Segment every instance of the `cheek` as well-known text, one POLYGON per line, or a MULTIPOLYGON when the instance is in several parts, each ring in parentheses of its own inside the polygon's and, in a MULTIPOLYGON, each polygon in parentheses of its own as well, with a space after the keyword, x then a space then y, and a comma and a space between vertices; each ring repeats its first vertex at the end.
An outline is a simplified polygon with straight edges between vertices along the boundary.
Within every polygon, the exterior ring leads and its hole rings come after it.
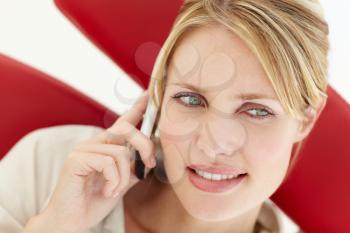
POLYGON ((173 185, 179 182, 185 178, 185 170, 188 163, 187 160, 187 153, 189 146, 189 142, 200 127, 199 122, 192 117, 194 113, 191 113, 185 108, 167 97, 164 101, 162 107, 160 117, 158 124, 160 136, 160 140, 163 152, 163 158, 165 170, 169 181, 173 185))
POLYGON ((284 177, 288 168, 290 158, 293 145, 294 129, 292 125, 287 122, 282 121, 270 126, 258 128, 257 127, 248 129, 249 139, 245 147, 244 156, 247 167, 253 179, 258 180, 262 187, 273 186, 277 186, 280 184, 284 177))
POLYGON ((191 136, 196 129, 189 130, 186 132, 182 127, 169 121, 162 116, 159 123, 160 135, 160 141, 163 153, 163 159, 165 171, 167 175, 169 183, 173 184, 173 185, 179 182, 185 178, 185 169, 187 165, 186 157, 188 145, 188 138, 191 138, 191 136))
MULTIPOLYGON (((173 185, 179 182, 181 182, 181 180, 185 178, 185 171, 186 163, 184 157, 181 155, 182 153, 178 147, 171 143, 170 145, 169 143, 165 149, 163 149, 164 153, 164 166, 168 179, 169 183, 173 184, 173 185)), ((162 142, 165 143, 167 142, 162 142)))

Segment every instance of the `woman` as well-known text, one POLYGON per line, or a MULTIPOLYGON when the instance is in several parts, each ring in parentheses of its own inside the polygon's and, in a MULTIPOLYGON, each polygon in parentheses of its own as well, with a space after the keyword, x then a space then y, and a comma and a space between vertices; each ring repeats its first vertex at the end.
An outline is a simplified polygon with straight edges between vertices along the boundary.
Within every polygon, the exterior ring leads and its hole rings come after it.
MULTIPOLYGON (((0 171, 10 178, 10 171, 3 168, 14 166, 17 157, 30 151, 35 165, 36 178, 41 179, 31 187, 47 190, 37 197, 37 206, 26 208, 26 218, 12 211, 3 196, 1 202, 3 209, 7 211, 7 221, 1 219, 0 230, 7 232, 58 232, 62 233, 105 232, 198 232, 232 233, 282 232, 282 226, 273 222, 273 212, 268 212, 268 199, 284 181, 292 168, 302 142, 311 131, 326 103, 328 38, 328 28, 317 1, 307 0, 190 0, 185 2, 158 57, 153 71, 150 90, 143 95, 129 111, 124 114, 107 130, 93 127, 69 126, 40 130, 30 134, 18 143, 3 160, 0 171), (157 126, 158 144, 145 136, 135 127, 142 118, 148 98, 152 98, 159 108, 160 116, 157 126), (134 165, 128 145, 140 151, 142 159, 146 166, 153 169, 143 181, 137 180, 134 171, 134 165), (161 152, 155 163, 156 148, 161 148, 161 152), (14 222, 17 217, 21 219, 14 228, 14 222), (125 216, 125 230, 123 219, 119 216, 125 216)), ((28 206, 23 196, 18 206, 28 206)))

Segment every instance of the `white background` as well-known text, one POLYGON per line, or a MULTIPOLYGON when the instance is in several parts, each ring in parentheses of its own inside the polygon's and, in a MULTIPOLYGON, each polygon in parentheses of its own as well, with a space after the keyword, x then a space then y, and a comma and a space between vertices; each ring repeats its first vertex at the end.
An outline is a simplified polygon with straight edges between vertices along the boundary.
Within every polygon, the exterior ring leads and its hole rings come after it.
MULTIPOLYGON (((0 0, 0 52, 11 56, 53 76, 58 79, 62 80, 120 114, 122 114, 132 103, 120 102, 115 92, 134 99, 141 94, 142 89, 132 81, 101 52, 78 31, 56 8, 52 0, 37 0, 33 1, 17 0, 0 0)), ((330 84, 350 103, 350 81, 348 73, 350 57, 350 31, 348 25, 350 21, 350 1, 324 0, 322 2, 330 28, 331 49, 330 56, 330 84)))

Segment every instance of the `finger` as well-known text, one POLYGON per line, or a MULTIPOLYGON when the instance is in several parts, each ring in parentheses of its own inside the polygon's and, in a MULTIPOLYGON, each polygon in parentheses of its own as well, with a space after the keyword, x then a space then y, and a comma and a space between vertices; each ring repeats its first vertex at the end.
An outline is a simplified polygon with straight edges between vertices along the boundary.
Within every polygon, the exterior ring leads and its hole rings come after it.
MULTIPOLYGON (((78 149, 84 151, 90 151, 96 153, 105 154, 105 155, 114 157, 117 161, 118 168, 119 174, 121 178, 119 184, 113 190, 113 198, 119 195, 123 192, 128 190, 141 180, 136 177, 135 166, 135 160, 131 160, 131 156, 130 151, 128 154, 127 148, 124 146, 115 145, 111 144, 99 144, 93 145, 83 144, 85 145, 80 145, 78 149)), ((146 168, 146 176, 150 170, 146 168)))
POLYGON ((88 142, 104 142, 105 139, 111 137, 124 137, 123 135, 130 133, 131 132, 125 132, 125 129, 123 132, 122 123, 125 121, 131 124, 136 126, 140 121, 143 117, 144 114, 146 110, 148 99, 149 94, 147 89, 143 94, 136 102, 133 107, 117 119, 113 125, 104 131, 100 132, 97 136, 91 139, 85 140, 88 142))
MULTIPOLYGON (((146 109, 149 97, 149 93, 147 89, 138 99, 133 106, 120 117, 117 121, 127 121, 132 124, 135 125, 137 125, 140 120, 141 120, 146 109)), ((117 123, 116 121, 111 127, 113 128, 117 123)))
POLYGON ((104 131, 103 135, 104 137, 99 139, 101 144, 107 144, 126 145, 128 142, 134 149, 138 150, 143 161, 149 167, 153 167, 151 159, 155 159, 154 156, 154 148, 155 150, 154 144, 151 139, 146 136, 133 125, 128 122, 124 121, 119 124, 117 132, 112 132, 112 129, 104 131))
POLYGON ((114 186, 113 191, 117 190, 120 192, 125 189, 129 185, 131 172, 131 165, 130 161, 131 157, 130 153, 125 146, 122 146, 110 144, 94 144, 86 145, 88 144, 78 145, 77 150, 83 151, 87 151, 91 153, 95 153, 102 154, 107 156, 111 156, 117 163, 120 180, 117 186, 114 186))
POLYGON ((153 141, 132 125, 125 122, 125 127, 133 128, 128 131, 132 131, 133 133, 128 135, 123 139, 126 140, 122 143, 129 144, 130 144, 132 148, 138 151, 139 151, 142 160, 144 164, 145 164, 149 167, 152 168, 154 164, 152 160, 155 160, 155 155, 154 157, 155 151, 155 147, 153 141))
POLYGON ((124 146, 117 145, 113 144, 95 144, 89 143, 91 144, 80 144, 75 146, 75 151, 85 152, 89 152, 94 153, 106 155, 113 157, 114 160, 116 160, 120 157, 128 157, 125 159, 129 160, 131 159, 129 153, 127 153, 127 148, 124 146))
MULTIPOLYGON (((116 187, 113 191, 113 197, 119 196, 123 194, 123 192, 127 191, 128 190, 133 187, 136 183, 140 182, 140 180, 141 179, 137 178, 135 170, 135 160, 131 162, 130 169, 130 176, 129 181, 126 187, 123 187, 120 191, 119 187, 116 187)), ((147 175, 151 169, 149 169, 145 168, 145 171, 147 177, 147 175)))
POLYGON ((133 127, 130 127, 130 123, 129 123, 125 121, 121 121, 113 128, 111 127, 99 133, 94 137, 80 142, 80 144, 93 144, 97 143, 104 144, 114 144, 125 145, 126 141, 125 138, 127 137, 131 137, 134 132, 133 131, 137 128, 133 127))
POLYGON ((74 163, 73 171, 74 175, 82 176, 86 176, 96 171, 102 173, 103 177, 106 179, 106 183, 103 189, 103 193, 107 198, 112 193, 113 189, 117 186, 120 181, 120 178, 115 161, 112 157, 108 156, 102 156, 104 155, 88 152, 76 152, 73 156, 68 159, 74 159, 74 163))
MULTIPOLYGON (((148 100, 149 96, 149 91, 146 89, 143 93, 132 107, 115 121, 114 123, 108 130, 112 128, 111 132, 118 132, 119 124, 121 122, 126 121, 136 126, 140 121, 142 119, 147 107, 148 100)), ((84 141, 88 142, 102 142, 106 137, 106 132, 102 131, 93 138, 91 138, 84 141)))

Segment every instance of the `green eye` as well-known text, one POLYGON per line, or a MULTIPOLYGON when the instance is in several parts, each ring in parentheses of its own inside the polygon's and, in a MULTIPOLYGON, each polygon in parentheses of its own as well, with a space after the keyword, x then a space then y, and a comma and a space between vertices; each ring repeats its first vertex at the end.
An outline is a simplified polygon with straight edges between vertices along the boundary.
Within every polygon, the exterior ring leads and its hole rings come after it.
POLYGON ((184 96, 179 98, 188 104, 191 105, 196 105, 200 104, 200 101, 197 97, 193 96, 184 96))
POLYGON ((256 114, 253 115, 261 116, 265 116, 269 114, 266 110, 262 109, 252 109, 248 111, 252 111, 256 113, 256 114))
POLYGON ((191 106, 189 107, 198 106, 205 106, 205 103, 203 103, 202 98, 199 96, 195 94, 185 93, 179 93, 175 95, 171 98, 178 99, 180 99, 182 104, 183 102, 185 106, 191 106))
POLYGON ((263 108, 253 108, 246 111, 249 112, 253 113, 254 114, 249 114, 251 117, 261 119, 267 118, 274 115, 274 114, 271 113, 267 110, 263 108))

